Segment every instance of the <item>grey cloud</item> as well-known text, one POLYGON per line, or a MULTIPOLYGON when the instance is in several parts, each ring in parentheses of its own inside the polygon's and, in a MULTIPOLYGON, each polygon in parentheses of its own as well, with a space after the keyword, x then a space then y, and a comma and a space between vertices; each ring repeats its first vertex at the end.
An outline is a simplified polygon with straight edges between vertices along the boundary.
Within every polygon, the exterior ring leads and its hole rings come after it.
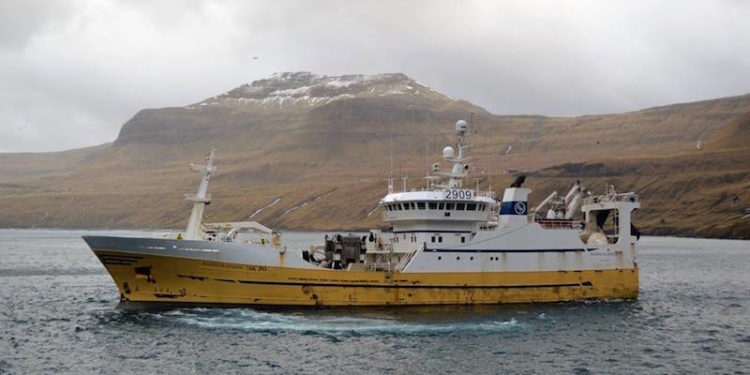
POLYGON ((71 13, 72 9, 62 2, 39 0, 26 0, 24 1, 4 1, 0 2, 0 43, 0 47, 7 48, 17 48, 21 47, 32 37, 37 33, 44 32, 58 24, 66 22, 71 13))
POLYGON ((305 70, 326 74, 402 72, 450 96, 466 99, 497 113, 531 113, 553 115, 573 115, 634 110, 650 106, 747 93, 750 74, 750 3, 725 1, 629 1, 615 2, 443 1, 372 1, 368 2, 306 1, 247 2, 238 0, 210 1, 147 1, 83 0, 74 2, 34 1, 0 2, 0 140, 0 151, 45 151, 79 147, 114 140, 120 126, 140 108, 189 104, 279 71, 305 70))

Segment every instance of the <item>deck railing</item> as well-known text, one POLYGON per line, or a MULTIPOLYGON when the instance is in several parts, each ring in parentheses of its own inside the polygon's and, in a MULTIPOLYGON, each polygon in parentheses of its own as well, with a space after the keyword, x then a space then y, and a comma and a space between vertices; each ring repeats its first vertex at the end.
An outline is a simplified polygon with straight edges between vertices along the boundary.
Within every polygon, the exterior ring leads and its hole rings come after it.
POLYGON ((545 229, 581 229, 581 223, 570 219, 551 219, 535 218, 535 222, 537 223, 545 229))
POLYGON ((491 198, 494 199, 496 195, 494 191, 476 191, 476 196, 483 197, 491 198))
POLYGON ((584 198, 583 204, 593 204, 607 202, 638 202, 639 198, 637 193, 622 193, 620 194, 611 194, 596 196, 588 197, 584 198))

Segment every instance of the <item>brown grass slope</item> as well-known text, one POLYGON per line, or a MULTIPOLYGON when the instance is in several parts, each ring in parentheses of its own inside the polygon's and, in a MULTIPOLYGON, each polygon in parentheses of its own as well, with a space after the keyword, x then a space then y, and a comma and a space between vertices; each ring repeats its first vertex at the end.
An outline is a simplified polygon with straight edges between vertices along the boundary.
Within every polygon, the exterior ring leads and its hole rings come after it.
POLYGON ((198 176, 186 168, 189 162, 199 162, 212 145, 217 146, 219 171, 210 184, 214 199, 207 211, 207 221, 255 219, 276 228, 305 229, 353 229, 381 225, 379 212, 372 211, 384 193, 392 152, 395 176, 409 175, 409 187, 418 187, 427 165, 439 159, 439 149, 453 142, 452 123, 474 112, 475 133, 472 137, 474 173, 490 176, 481 183, 500 191, 513 177, 502 173, 503 168, 531 170, 529 184, 535 191, 531 200, 541 200, 553 189, 563 190, 577 178, 599 191, 608 182, 623 190, 639 191, 644 207, 636 216, 644 233, 748 238, 747 221, 734 220, 743 207, 750 206, 748 187, 749 160, 747 119, 750 112, 750 95, 654 108, 629 113, 565 118, 537 116, 497 116, 464 101, 450 99, 400 74, 388 75, 343 87, 317 84, 315 76, 295 74, 248 84, 200 103, 184 107, 143 110, 124 125, 115 143, 61 153, 0 155, 0 227, 175 228, 185 225, 190 205, 181 196, 196 189, 198 176), (310 86, 307 95, 336 98, 311 104, 302 100, 275 100, 269 92, 310 86), (701 151, 695 148, 699 138, 705 145, 701 151))

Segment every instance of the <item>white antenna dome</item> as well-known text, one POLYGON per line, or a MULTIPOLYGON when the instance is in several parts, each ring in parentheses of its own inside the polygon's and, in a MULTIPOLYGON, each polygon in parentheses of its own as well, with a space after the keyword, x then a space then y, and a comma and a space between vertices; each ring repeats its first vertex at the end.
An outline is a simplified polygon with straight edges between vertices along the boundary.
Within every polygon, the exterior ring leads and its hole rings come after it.
POLYGON ((460 120, 456 122, 456 132, 459 134, 464 134, 467 130, 468 126, 466 121, 462 120, 460 120))
POLYGON ((451 159, 455 157, 455 153, 454 149, 450 146, 447 146, 443 149, 442 154, 444 159, 451 159))

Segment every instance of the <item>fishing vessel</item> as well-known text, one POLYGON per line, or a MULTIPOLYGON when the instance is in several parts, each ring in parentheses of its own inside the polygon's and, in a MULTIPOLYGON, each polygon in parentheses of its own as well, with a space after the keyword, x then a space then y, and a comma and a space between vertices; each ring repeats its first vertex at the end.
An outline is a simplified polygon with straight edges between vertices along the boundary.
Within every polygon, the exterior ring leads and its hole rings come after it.
POLYGON ((349 306, 527 303, 604 299, 633 299, 638 297, 639 281, 636 245, 640 235, 631 222, 631 213, 641 206, 636 193, 617 193, 610 185, 603 194, 592 194, 579 181, 564 195, 554 192, 534 208, 529 208, 530 189, 523 187, 525 177, 521 175, 497 199, 492 191, 469 188, 466 183, 469 171, 467 122, 456 122, 456 146, 442 149, 442 157, 451 167, 443 171, 439 163, 433 164, 424 189, 395 191, 392 178, 388 183, 388 192, 379 203, 388 231, 372 230, 366 234, 325 236, 324 244, 306 249, 291 249, 283 244, 280 234, 256 222, 202 223, 203 213, 211 198, 207 191, 210 178, 215 171, 213 149, 204 165, 191 165, 203 175, 197 194, 185 196, 194 205, 185 232, 149 238, 90 236, 83 237, 114 280, 124 307, 158 304, 208 305, 349 306))

